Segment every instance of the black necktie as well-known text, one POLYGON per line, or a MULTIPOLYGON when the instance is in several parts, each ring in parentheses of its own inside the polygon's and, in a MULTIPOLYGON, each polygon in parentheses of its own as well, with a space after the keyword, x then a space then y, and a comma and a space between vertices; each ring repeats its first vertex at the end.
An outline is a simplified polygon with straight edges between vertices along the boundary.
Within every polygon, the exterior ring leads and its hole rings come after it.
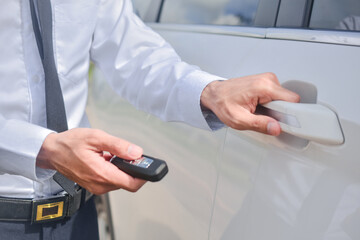
MULTIPOLYGON (((55 63, 53 50, 52 27, 52 12, 50 0, 38 0, 37 5, 40 27, 39 26, 37 15, 33 0, 30 0, 31 13, 34 31, 45 75, 46 112, 47 116, 47 128, 48 128, 57 132, 62 132, 68 130, 67 121, 63 97, 55 63)), ((72 196, 75 194, 74 182, 68 179, 58 172, 52 177, 62 188, 72 196)))

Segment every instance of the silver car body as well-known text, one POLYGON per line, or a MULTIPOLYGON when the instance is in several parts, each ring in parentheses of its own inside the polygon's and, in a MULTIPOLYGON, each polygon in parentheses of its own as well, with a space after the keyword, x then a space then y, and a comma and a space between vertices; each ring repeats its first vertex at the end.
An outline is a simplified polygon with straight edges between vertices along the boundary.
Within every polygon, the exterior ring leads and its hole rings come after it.
MULTIPOLYGON (((173 46, 184 61, 200 66, 203 70, 228 78, 266 72, 274 72, 282 83, 296 80, 298 84, 292 90, 307 92, 309 84, 314 91, 312 101, 336 113, 344 140, 341 144, 327 144, 294 136, 290 134, 283 134, 279 137, 273 137, 250 131, 239 131, 227 128, 212 132, 196 129, 181 123, 165 123, 150 115, 136 110, 113 92, 97 71, 91 84, 88 111, 89 118, 93 126, 142 146, 146 154, 166 160, 169 167, 169 174, 160 182, 147 184, 135 194, 120 190, 110 193, 111 210, 116 239, 208 239, 287 240, 291 239, 308 240, 328 239, 355 240, 360 239, 360 149, 360 112, 359 108, 360 98, 360 32, 323 31, 285 28, 265 28, 187 25, 153 23, 149 25, 173 46)), ((314 130, 323 124, 314 120, 314 130)))

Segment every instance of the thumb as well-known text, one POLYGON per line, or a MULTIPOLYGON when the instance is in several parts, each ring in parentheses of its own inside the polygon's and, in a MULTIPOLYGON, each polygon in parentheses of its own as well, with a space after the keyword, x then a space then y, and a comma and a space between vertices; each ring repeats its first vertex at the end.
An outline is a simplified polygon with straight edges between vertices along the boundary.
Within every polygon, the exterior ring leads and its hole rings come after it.
POLYGON ((249 113, 248 119, 249 127, 252 130, 266 134, 274 136, 278 136, 281 132, 281 128, 279 122, 274 119, 270 117, 262 115, 257 115, 249 113))
POLYGON ((125 159, 130 160, 136 159, 141 157, 143 153, 143 149, 140 147, 134 144, 127 141, 108 134, 104 132, 101 132, 98 137, 99 142, 99 146, 97 146, 98 150, 103 151, 107 151, 112 154, 125 159))

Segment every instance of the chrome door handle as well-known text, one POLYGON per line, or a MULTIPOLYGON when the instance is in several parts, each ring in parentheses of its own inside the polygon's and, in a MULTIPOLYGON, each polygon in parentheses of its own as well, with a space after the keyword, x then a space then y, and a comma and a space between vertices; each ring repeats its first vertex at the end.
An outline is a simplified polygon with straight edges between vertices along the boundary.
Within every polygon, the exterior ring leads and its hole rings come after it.
POLYGON ((258 113, 270 116, 279 121, 282 131, 295 136, 316 142, 323 144, 335 145, 339 145, 344 142, 344 138, 338 118, 335 112, 328 108, 320 104, 298 103, 293 103, 282 101, 272 101, 259 108, 258 113))

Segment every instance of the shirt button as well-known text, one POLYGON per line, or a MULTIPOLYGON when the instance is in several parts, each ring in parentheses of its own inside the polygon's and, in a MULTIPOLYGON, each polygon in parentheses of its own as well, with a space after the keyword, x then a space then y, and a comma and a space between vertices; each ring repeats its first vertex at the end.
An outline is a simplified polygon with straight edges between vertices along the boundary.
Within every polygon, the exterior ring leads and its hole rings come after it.
POLYGON ((39 83, 41 79, 39 75, 36 75, 32 78, 33 82, 38 83, 39 83))

